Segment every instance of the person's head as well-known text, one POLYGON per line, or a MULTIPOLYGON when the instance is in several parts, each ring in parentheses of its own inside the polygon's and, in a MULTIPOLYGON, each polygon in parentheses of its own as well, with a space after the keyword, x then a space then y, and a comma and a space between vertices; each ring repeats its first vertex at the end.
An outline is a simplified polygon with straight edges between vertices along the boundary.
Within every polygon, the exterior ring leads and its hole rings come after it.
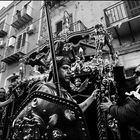
POLYGON ((5 93, 6 93, 4 88, 2 86, 0 89, 0 99, 3 98, 5 98, 5 93))
POLYGON ((76 78, 74 83, 75 83, 76 88, 77 87, 80 87, 81 83, 81 79, 80 78, 76 78))
MULTIPOLYGON (((71 62, 69 58, 67 57, 57 57, 56 60, 58 72, 60 83, 66 84, 70 82, 71 72, 71 62)), ((52 70, 51 70, 48 80, 49 82, 53 76, 53 74, 52 70)))
POLYGON ((136 68, 134 74, 135 72, 136 84, 140 84, 140 63, 136 68))
POLYGON ((68 57, 63 57, 61 60, 57 60, 57 65, 58 71, 59 79, 61 83, 69 83, 70 82, 71 72, 71 63, 69 58, 68 57))

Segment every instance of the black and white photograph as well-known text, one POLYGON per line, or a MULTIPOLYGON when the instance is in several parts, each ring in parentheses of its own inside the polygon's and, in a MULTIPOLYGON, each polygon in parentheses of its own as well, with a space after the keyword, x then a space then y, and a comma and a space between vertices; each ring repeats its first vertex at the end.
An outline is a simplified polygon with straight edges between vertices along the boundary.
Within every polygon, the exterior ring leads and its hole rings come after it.
POLYGON ((9 1, 0 1, 0 140, 140 140, 140 0, 87 0, 83 1, 55 0, 13 0, 9 1))

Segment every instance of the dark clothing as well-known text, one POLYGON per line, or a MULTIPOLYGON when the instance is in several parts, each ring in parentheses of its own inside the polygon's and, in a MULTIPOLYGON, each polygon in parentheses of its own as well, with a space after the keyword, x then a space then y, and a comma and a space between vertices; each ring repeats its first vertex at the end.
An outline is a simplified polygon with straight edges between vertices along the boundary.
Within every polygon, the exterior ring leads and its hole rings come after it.
MULTIPOLYGON (((0 107, 0 121, 1 123, 2 116, 4 109, 4 107, 0 107)), ((3 102, 7 100, 5 98, 1 98, 0 101, 1 102, 3 102)))
MULTIPOLYGON (((44 83, 40 83, 40 85, 37 90, 40 91, 46 92, 46 93, 57 96, 56 86, 52 83, 48 83, 50 82, 43 84, 44 83)), ((61 89, 61 98, 62 98, 75 102, 75 101, 72 97, 65 89, 61 87, 60 91, 61 89)))
POLYGON ((77 107, 76 104, 74 105, 71 101, 75 102, 74 101, 67 91, 62 88, 61 89, 62 99, 57 97, 56 98, 56 99, 52 96, 57 96, 56 87, 53 83, 47 83, 39 82, 32 86, 30 91, 30 95, 26 97, 30 100, 25 100, 24 105, 23 107, 21 104, 21 108, 22 108, 16 117, 13 121, 12 133, 9 138, 16 139, 44 139, 55 140, 53 139, 62 140, 89 140, 87 130, 88 130, 85 122, 80 123, 83 118, 81 110, 79 110, 80 108, 72 108, 71 110, 71 104, 74 107, 77 107), (39 95, 45 95, 41 97, 42 98, 35 96, 29 96, 34 94, 34 92, 39 95), (67 99, 70 102, 65 102, 63 99, 67 99), (46 96, 49 95, 50 93, 50 98, 46 96), (86 130, 82 131, 83 127, 86 130))
POLYGON ((130 123, 135 124, 138 120, 140 123, 140 102, 139 100, 134 98, 129 97, 125 99, 127 100, 126 101, 124 105, 122 106, 112 105, 110 108, 110 112, 112 116, 116 118, 119 122, 124 123, 130 123))
MULTIPOLYGON (((4 108, 6 107, 0 107, 0 140, 3 133, 2 132, 3 127, 2 120, 2 119, 4 111, 4 108)), ((4 102, 5 100, 5 98, 1 98, 0 101, 0 102, 4 102)))
POLYGON ((132 97, 127 97, 125 102, 124 105, 121 106, 113 105, 109 108, 109 113, 115 118, 120 122, 118 123, 128 126, 129 130, 128 134, 130 139, 131 140, 140 140, 140 134, 136 134, 136 130, 137 132, 139 131, 140 133, 140 100, 139 100, 134 97, 130 98, 132 97), (135 128, 135 133, 134 131, 135 128))

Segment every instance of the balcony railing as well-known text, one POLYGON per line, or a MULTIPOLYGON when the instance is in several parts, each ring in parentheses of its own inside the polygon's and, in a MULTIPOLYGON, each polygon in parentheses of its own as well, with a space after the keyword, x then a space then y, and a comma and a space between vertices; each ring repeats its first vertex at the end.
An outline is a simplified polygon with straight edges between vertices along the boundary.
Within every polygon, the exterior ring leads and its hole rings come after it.
POLYGON ((19 29, 29 22, 33 19, 32 16, 33 11, 34 11, 32 7, 28 5, 21 10, 16 10, 16 13, 13 18, 13 24, 12 22, 11 26, 17 29, 19 29))
POLYGON ((88 28, 81 22, 83 21, 79 20, 71 24, 68 30, 69 31, 64 32, 66 31, 63 32, 63 30, 66 30, 64 29, 60 32, 55 32, 54 35, 55 40, 56 39, 63 36, 64 34, 64 37, 66 33, 67 35, 72 33, 75 32, 86 30, 88 28))
POLYGON ((105 18, 107 26, 108 27, 115 24, 115 23, 125 20, 129 19, 136 16, 140 15, 140 6, 140 2, 135 1, 123 1, 119 2, 115 3, 117 4, 112 5, 105 9, 104 10, 105 18), (137 3, 135 2, 139 3, 139 4, 135 4, 134 6, 134 2, 137 3), (133 8, 132 6, 133 4, 133 8))
POLYGON ((78 21, 70 25, 70 31, 74 32, 86 30, 87 28, 83 23, 81 20, 78 21))
POLYGON ((119 2, 105 9, 104 10, 105 18, 107 26, 108 27, 112 24, 116 23, 117 22, 125 19, 129 17, 128 16, 125 8, 124 2, 119 2))
POLYGON ((140 1, 138 0, 131 0, 133 1, 128 1, 126 2, 128 10, 128 13, 129 17, 134 17, 140 15, 140 1))
POLYGON ((27 52, 26 51, 29 46, 29 42, 26 41, 24 46, 23 46, 18 49, 16 47, 18 43, 17 42, 10 46, 7 46, 7 51, 6 49, 5 57, 2 61, 9 64, 12 63, 17 62, 20 58, 22 56, 26 54, 27 52), (13 48, 10 47, 13 46, 13 48))

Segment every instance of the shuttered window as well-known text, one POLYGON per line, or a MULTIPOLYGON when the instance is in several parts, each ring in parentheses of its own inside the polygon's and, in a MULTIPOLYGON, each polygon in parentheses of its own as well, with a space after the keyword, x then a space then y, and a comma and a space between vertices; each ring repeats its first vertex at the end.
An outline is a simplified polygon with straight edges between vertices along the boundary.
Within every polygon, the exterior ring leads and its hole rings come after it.
MULTIPOLYGON (((56 31, 57 35, 65 28, 65 24, 68 24, 65 22, 67 22, 65 17, 63 17, 63 21, 60 21, 56 23, 56 31)), ((68 23, 70 27, 69 28, 70 32, 71 31, 75 30, 73 28, 72 22, 73 24, 73 17, 71 13, 68 18, 68 23)))
POLYGON ((56 31, 58 35, 62 30, 62 21, 61 21, 57 23, 56 24, 56 31))
POLYGON ((73 23, 72 13, 71 15, 70 13, 69 21, 70 29, 68 30, 73 31, 74 30, 73 26, 72 22, 73 23))
POLYGON ((4 21, 0 23, 0 30, 3 30, 4 26, 5 20, 4 21))
POLYGON ((133 17, 140 15, 140 1, 136 0, 131 0, 133 1, 126 1, 126 2, 128 5, 128 16, 133 17))
POLYGON ((18 37, 16 49, 19 49, 21 44, 22 35, 18 36, 18 37))
POLYGON ((26 38, 26 33, 24 33, 18 36, 16 49, 20 49, 20 48, 25 46, 26 38))
POLYGON ((140 6, 140 1, 134 0, 130 1, 128 1, 129 8, 132 9, 137 7, 140 6))
POLYGON ((25 44, 26 38, 26 33, 23 33, 22 44, 22 48, 25 44))

